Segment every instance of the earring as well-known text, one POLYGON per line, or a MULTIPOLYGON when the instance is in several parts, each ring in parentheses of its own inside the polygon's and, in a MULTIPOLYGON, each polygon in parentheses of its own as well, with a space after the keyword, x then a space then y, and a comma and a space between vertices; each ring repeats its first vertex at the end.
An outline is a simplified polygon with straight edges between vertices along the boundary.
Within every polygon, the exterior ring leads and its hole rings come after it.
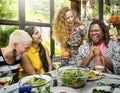
POLYGON ((16 49, 13 49, 13 58, 16 59, 16 49))

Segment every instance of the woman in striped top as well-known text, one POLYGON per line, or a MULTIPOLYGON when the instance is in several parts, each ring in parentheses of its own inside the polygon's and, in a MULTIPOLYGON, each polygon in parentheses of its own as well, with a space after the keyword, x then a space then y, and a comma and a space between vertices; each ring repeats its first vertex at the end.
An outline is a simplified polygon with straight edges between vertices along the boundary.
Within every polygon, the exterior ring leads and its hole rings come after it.
POLYGON ((8 46, 1 48, 0 49, 0 65, 1 67, 5 67, 5 66, 9 65, 12 71, 13 75, 13 82, 11 83, 16 83, 18 80, 18 65, 20 62, 20 58, 24 52, 26 52, 28 50, 32 43, 32 40, 28 33, 23 30, 17 30, 13 32, 12 32, 9 39, 9 43, 8 46))

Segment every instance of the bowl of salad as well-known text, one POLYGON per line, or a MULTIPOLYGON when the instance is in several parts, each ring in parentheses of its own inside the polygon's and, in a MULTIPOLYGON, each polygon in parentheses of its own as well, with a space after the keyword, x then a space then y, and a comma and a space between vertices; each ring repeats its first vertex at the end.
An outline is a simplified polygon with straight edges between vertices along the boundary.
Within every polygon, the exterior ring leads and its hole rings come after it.
POLYGON ((84 86, 86 83, 89 75, 89 71, 90 71, 88 67, 80 66, 64 66, 66 67, 61 67, 58 71, 61 82, 63 86, 65 86, 74 88, 78 88, 84 86))
POLYGON ((49 93, 50 91, 51 80, 52 78, 50 76, 46 75, 30 75, 32 76, 27 76, 21 79, 20 79, 18 83, 19 83, 19 93, 29 93, 27 92, 32 93, 49 93))

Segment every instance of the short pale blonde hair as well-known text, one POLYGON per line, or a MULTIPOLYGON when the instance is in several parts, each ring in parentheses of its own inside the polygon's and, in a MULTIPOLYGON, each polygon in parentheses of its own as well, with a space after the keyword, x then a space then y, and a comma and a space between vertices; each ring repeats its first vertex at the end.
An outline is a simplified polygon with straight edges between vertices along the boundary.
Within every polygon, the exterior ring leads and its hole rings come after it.
POLYGON ((11 45, 15 43, 24 44, 27 42, 31 41, 32 43, 32 39, 28 33, 23 30, 14 30, 16 31, 12 32, 9 38, 9 45, 11 45))

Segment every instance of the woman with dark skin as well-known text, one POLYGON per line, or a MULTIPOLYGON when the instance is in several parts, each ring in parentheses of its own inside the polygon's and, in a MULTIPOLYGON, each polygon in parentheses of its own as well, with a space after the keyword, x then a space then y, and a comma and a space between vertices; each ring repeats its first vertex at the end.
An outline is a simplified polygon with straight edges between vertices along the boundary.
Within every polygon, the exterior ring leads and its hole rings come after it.
POLYGON ((88 43, 84 44, 79 47, 79 51, 78 58, 79 56, 79 61, 78 61, 80 65, 82 65, 90 67, 92 69, 94 69, 95 60, 95 56, 97 55, 103 58, 105 63, 105 72, 117 74, 120 74, 120 46, 118 42, 116 41, 111 40, 110 38, 109 31, 103 22, 99 20, 93 20, 93 21, 90 25, 88 35, 88 41, 89 39, 88 43))
MULTIPOLYGON (((52 65, 48 50, 46 46, 44 46, 46 45, 42 43, 42 40, 41 35, 38 29, 39 28, 32 26, 34 27, 28 27, 24 30, 32 37, 33 40, 32 45, 29 50, 30 51, 26 52, 24 56, 25 56, 29 59, 26 60, 29 61, 31 64, 33 68, 30 69, 34 69, 34 73, 37 74, 44 74, 44 73, 52 70, 52 65)), ((20 75, 19 73, 19 78, 20 78, 29 74, 30 73, 26 73, 21 67, 19 71, 20 75)))

